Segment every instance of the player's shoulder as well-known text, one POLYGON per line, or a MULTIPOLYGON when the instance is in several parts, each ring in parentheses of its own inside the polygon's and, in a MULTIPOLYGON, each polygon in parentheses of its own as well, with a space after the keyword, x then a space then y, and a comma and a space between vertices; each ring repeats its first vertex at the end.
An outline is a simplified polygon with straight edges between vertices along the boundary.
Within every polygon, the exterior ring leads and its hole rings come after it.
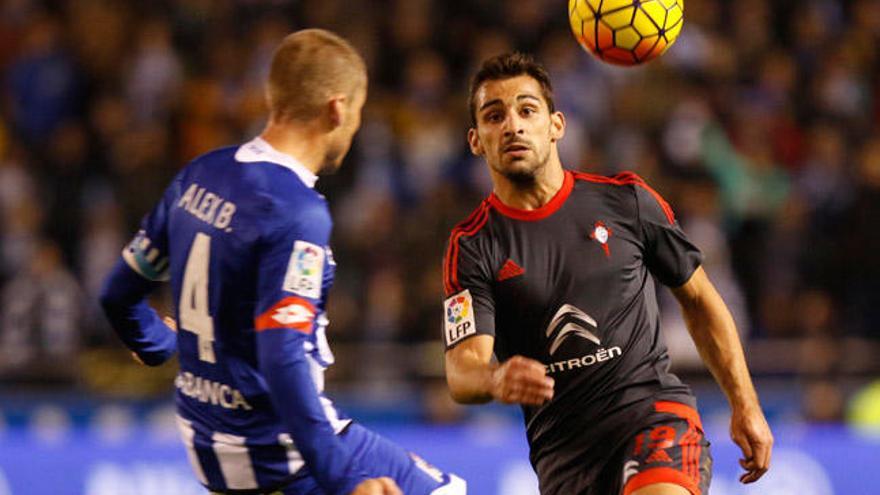
POLYGON ((252 140, 234 149, 233 158, 240 172, 241 186, 264 200, 263 202, 273 209, 276 216, 288 218, 298 213, 326 210, 326 200, 322 195, 313 189, 315 176, 305 177, 308 173, 302 165, 291 165, 294 159, 282 155, 260 140, 252 140), (299 173, 293 169, 296 167, 300 169, 299 173))
POLYGON ((234 160, 234 156, 238 146, 231 145, 217 148, 199 155, 191 161, 191 164, 205 164, 230 163, 234 160))
POLYGON ((626 170, 614 175, 601 175, 582 172, 572 172, 577 183, 581 184, 585 190, 600 190, 607 194, 628 196, 636 199, 641 206, 647 202, 660 208, 667 217, 673 218, 672 209, 662 195, 637 173, 626 170))
POLYGON ((480 271, 485 269, 484 265, 486 249, 491 245, 485 226, 489 221, 491 210, 488 198, 480 202, 474 210, 451 229, 443 261, 443 269, 444 289, 446 294, 450 295, 461 291, 461 287, 458 281, 459 271, 470 272, 474 270, 480 271))
POLYGON ((671 224, 675 222, 672 208, 663 196, 639 175, 631 171, 624 171, 611 176, 600 175, 581 172, 572 172, 576 181, 588 189, 602 189, 605 193, 613 195, 624 195, 634 198, 639 205, 659 209, 671 224))
POLYGON ((577 184, 582 184, 591 185, 599 187, 604 186, 610 186, 611 189, 626 189, 638 186, 641 187, 649 187, 643 178, 634 172, 630 171, 623 171, 614 175, 602 175, 576 171, 571 171, 572 174, 577 184))
POLYGON ((272 196, 282 199, 321 203, 324 198, 303 182, 299 176, 288 169, 278 165, 272 159, 261 159, 247 148, 250 142, 239 146, 230 146, 216 149, 201 155, 192 160, 184 170, 185 174, 193 175, 225 182, 241 194, 255 194, 272 196))
POLYGON ((243 154, 240 148, 235 154, 235 159, 241 170, 243 179, 247 185, 253 188, 257 192, 270 195, 280 200, 309 203, 314 202, 319 203, 323 202, 323 197, 308 185, 294 172, 270 160, 261 161, 257 160, 243 160, 243 154))
POLYGON ((187 168, 193 170, 191 174, 200 176, 209 182, 221 183, 230 196, 256 220, 278 226, 305 222, 329 222, 329 212, 325 198, 312 188, 313 184, 306 184, 306 180, 288 166, 282 165, 273 150, 267 151, 252 141, 238 146, 220 148, 200 156, 193 160, 187 168))
POLYGON ((462 220, 457 223, 450 231, 450 240, 457 240, 463 237, 473 237, 480 234, 489 220, 491 207, 488 198, 483 200, 462 220))

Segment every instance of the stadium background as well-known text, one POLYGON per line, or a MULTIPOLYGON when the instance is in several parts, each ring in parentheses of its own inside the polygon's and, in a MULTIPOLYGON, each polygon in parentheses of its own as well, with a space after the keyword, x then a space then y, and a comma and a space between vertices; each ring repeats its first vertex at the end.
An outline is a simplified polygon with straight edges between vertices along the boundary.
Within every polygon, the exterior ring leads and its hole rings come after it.
MULTIPOLYGON (((699 361, 669 293, 661 294, 664 324, 675 367, 696 389, 716 458, 715 494, 869 494, 880 482, 880 234, 880 1, 693 1, 687 2, 682 37, 663 58, 639 69, 618 69, 601 64, 582 52, 568 30, 565 0, 378 1, 308 0, 48 1, 4 0, 0 6, 0 494, 138 495, 199 493, 173 429, 170 397, 174 363, 152 371, 136 366, 113 337, 94 302, 102 279, 174 171, 201 152, 247 139, 261 130, 264 110, 260 85, 275 43, 292 28, 326 27, 349 37, 369 61, 371 86, 362 129, 340 174, 318 181, 336 216, 333 248, 340 266, 330 305, 330 337, 338 360, 329 377, 330 391, 344 409, 442 466, 469 478, 476 494, 534 495, 518 410, 497 405, 464 409, 450 403, 442 381, 441 314, 441 260, 447 233, 490 189, 484 165, 469 155, 466 146, 466 79, 483 57, 513 48, 532 52, 549 67, 569 129, 560 149, 565 166, 602 174, 634 169, 670 200, 686 230, 705 253, 707 269, 736 316, 761 396, 778 440, 774 467, 764 481, 746 490, 735 483, 736 452, 726 435, 726 402, 699 361)), ((154 302, 168 311, 170 299, 163 293, 154 302)))

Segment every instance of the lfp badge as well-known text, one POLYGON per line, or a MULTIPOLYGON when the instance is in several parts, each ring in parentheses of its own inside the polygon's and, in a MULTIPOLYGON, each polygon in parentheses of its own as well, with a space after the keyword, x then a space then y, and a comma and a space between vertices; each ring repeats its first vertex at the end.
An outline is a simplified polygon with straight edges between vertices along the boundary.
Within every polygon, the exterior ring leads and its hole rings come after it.
POLYGON ((446 318, 445 331, 445 335, 447 346, 450 346, 467 336, 476 333, 472 299, 469 290, 465 290, 449 298, 444 302, 446 318))
POLYGON ((283 290, 308 298, 317 299, 321 297, 322 283, 323 279, 324 253, 323 247, 297 239, 294 244, 294 248, 289 261, 283 285, 283 290))
POLYGON ((460 322, 470 314, 470 301, 464 295, 454 296, 451 304, 447 309, 447 318, 449 323, 456 324, 460 322))
POLYGON ((308 243, 304 248, 298 251, 296 260, 298 272, 304 276, 310 276, 315 274, 318 270, 322 268, 321 263, 323 260, 323 251, 316 246, 308 243))

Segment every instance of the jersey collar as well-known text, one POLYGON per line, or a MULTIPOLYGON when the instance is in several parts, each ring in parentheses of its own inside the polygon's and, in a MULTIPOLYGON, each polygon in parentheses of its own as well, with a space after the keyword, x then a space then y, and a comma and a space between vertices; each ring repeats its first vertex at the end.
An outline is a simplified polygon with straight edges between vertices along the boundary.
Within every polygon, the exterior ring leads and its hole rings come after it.
POLYGON ((240 162, 248 163, 259 162, 268 162, 277 164, 289 169, 295 173, 305 185, 314 189, 318 176, 311 171, 291 155, 279 151, 275 149, 266 141, 259 137, 257 137, 252 140, 240 146, 235 155, 235 159, 240 162))
POLYGON ((574 185, 574 179, 573 174, 568 170, 564 170, 564 180, 561 188, 545 205, 533 210, 525 210, 512 207, 505 204, 493 193, 489 196, 488 201, 497 211, 506 216, 517 220, 532 221, 540 220, 548 217, 558 210, 565 202, 572 190, 574 185))

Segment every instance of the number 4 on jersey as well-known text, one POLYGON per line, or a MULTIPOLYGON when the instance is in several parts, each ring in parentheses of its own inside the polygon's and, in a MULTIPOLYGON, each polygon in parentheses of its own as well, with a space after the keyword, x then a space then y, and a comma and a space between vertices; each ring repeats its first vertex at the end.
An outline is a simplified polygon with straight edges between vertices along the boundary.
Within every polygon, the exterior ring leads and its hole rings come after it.
POLYGON ((182 284, 179 304, 180 320, 181 329, 197 334, 199 360, 215 364, 216 360, 213 346, 214 338, 214 330, 213 319, 209 313, 208 302, 208 288, 210 249, 211 238, 207 234, 198 233, 193 241, 187 261, 182 284))

